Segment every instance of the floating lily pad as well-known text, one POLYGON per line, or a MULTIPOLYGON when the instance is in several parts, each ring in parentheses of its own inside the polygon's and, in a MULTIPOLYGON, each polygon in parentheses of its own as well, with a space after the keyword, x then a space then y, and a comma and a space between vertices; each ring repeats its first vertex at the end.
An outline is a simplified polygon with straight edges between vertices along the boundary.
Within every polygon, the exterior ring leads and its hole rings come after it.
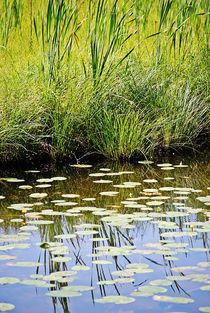
POLYGON ((151 281, 148 283, 153 286, 169 286, 173 284, 173 282, 166 279, 159 279, 151 281))
POLYGON ((11 219, 10 222, 15 223, 20 223, 24 221, 22 218, 18 218, 16 219, 11 219))
POLYGON ((64 291, 74 291, 78 292, 91 291, 95 289, 96 288, 92 286, 80 285, 75 285, 73 286, 66 286, 61 289, 64 291))
POLYGON ((113 280, 105 280, 101 281, 99 281, 98 280, 97 285, 111 285, 115 284, 115 281, 113 280))
POLYGON ((109 184, 113 182, 114 181, 110 180, 100 179, 101 180, 97 180, 93 181, 93 183, 102 184, 109 184))
POLYGON ((154 161, 148 160, 141 160, 143 161, 138 161, 139 164, 150 165, 154 163, 154 161))
POLYGON ((72 165, 71 166, 71 167, 80 168, 90 168, 93 166, 89 164, 74 164, 72 165))
POLYGON ((0 261, 11 260, 16 259, 16 256, 9 255, 3 254, 4 255, 0 255, 0 261))
POLYGON ((16 244, 10 244, 2 246, 0 246, 0 251, 5 251, 13 249, 25 249, 30 248, 31 245, 26 243, 18 243, 16 244))
POLYGON ((189 280, 192 278, 189 276, 178 276, 172 275, 174 276, 167 276, 166 278, 171 281, 182 281, 189 280))
POLYGON ((29 197, 34 198, 41 199, 46 197, 49 195, 46 193, 33 193, 29 195, 29 197))
POLYGON ((103 297, 100 299, 95 299, 95 302, 100 303, 107 303, 122 304, 126 304, 134 302, 135 300, 134 298, 123 296, 119 296, 113 295, 115 296, 107 296, 103 297))
POLYGON ((46 220, 36 220, 32 221, 29 221, 28 224, 33 225, 47 225, 54 224, 54 221, 46 220))
POLYGON ((119 194, 119 192, 115 191, 103 191, 105 192, 100 192, 100 195, 107 196, 115 196, 119 194))
POLYGON ((42 263, 38 262, 18 262, 10 264, 13 266, 24 267, 38 267, 42 265, 42 263))
POLYGON ((196 232, 188 231, 183 231, 181 232, 167 232, 161 233, 161 237, 169 237, 167 238, 176 237, 181 237, 188 236, 193 237, 191 236, 196 236, 197 234, 196 232))
POLYGON ((148 183, 156 183, 159 182, 155 179, 144 179, 143 182, 148 183))
POLYGON ((61 263, 62 262, 67 262, 71 260, 71 258, 69 257, 65 257, 59 256, 61 257, 55 257, 51 259, 53 262, 61 263))
POLYGON ((122 278, 118 278, 114 280, 115 283, 124 284, 131 283, 135 281, 135 279, 131 277, 120 277, 122 278))
POLYGON ((66 298, 67 297, 74 297, 81 296, 82 294, 82 293, 75 291, 68 290, 64 290, 60 289, 62 290, 55 290, 51 291, 45 295, 48 295, 52 297, 66 298))
POLYGON ((167 292, 167 289, 163 287, 157 286, 140 286, 139 288, 138 286, 138 291, 140 291, 144 293, 150 293, 154 294, 159 293, 163 293, 167 292))
POLYGON ((208 285, 200 287, 200 290, 205 291, 210 291, 210 285, 208 285))
POLYGON ((94 264, 103 265, 112 264, 112 262, 107 260, 96 260, 91 262, 94 264))
POLYGON ((28 285, 37 287, 42 288, 48 288, 55 287, 55 285, 53 284, 48 283, 45 281, 37 279, 33 279, 29 280, 30 279, 26 280, 23 280, 19 282, 24 285, 28 285))
POLYGON ((76 265, 72 267, 72 270, 75 271, 86 271, 90 270, 90 267, 81 265, 76 265))
POLYGON ((49 184, 40 184, 38 185, 34 186, 37 188, 49 188, 53 185, 49 184))
POLYGON ((25 173, 39 173, 41 171, 39 170, 26 170, 25 173))
POLYGON ((0 311, 2 312, 6 311, 10 311, 14 309, 16 307, 12 304, 6 303, 0 303, 0 311))
POLYGON ((9 284, 15 284, 20 282, 21 281, 17 278, 13 277, 1 277, 0 280, 0 285, 9 284))
POLYGON ((60 176, 62 177, 58 176, 56 177, 52 177, 51 180, 54 181, 64 181, 68 179, 65 177, 64 177, 60 176))
POLYGON ((78 194, 62 194, 62 197, 66 198, 70 198, 70 199, 74 198, 78 198, 81 196, 78 194))
POLYGON ((160 206, 165 203, 162 201, 150 201, 146 203, 146 205, 151 206, 160 206))
POLYGON ((95 198, 84 198, 81 200, 86 201, 95 201, 97 199, 95 198))
POLYGON ((57 281, 63 278, 65 278, 70 276, 74 276, 78 273, 75 271, 56 271, 58 272, 54 272, 49 275, 44 276, 43 279, 43 280, 48 281, 57 281))
POLYGON ((20 227, 20 230, 23 231, 28 231, 26 232, 33 231, 37 231, 38 229, 38 227, 29 225, 24 226, 20 227))
POLYGON ((193 299, 189 298, 182 297, 178 297, 162 296, 157 295, 153 296, 153 298, 155 301, 166 302, 174 303, 185 304, 193 303, 194 301, 193 299))
POLYGON ((60 206, 58 207, 62 206, 60 207, 67 206, 73 206, 77 205, 77 202, 70 201, 68 202, 63 202, 55 203, 55 206, 60 206))
POLYGON ((56 235, 55 238, 58 239, 71 239, 76 238, 76 235, 74 234, 59 234, 61 235, 56 235))
POLYGON ((210 311, 210 306, 205 306, 207 307, 200 307, 197 309, 201 312, 209 313, 210 311))
POLYGON ((84 235, 88 236, 89 235, 98 234, 98 231, 94 230, 85 230, 81 231, 76 231, 76 234, 79 235, 84 235))
POLYGON ((110 172, 112 170, 109 168, 101 168, 98 170, 106 172, 110 172))
POLYGON ((200 262, 199 261, 198 266, 202 267, 207 268, 209 267, 210 269, 210 262, 200 262))
POLYGON ((106 175, 105 173, 100 172, 98 173, 90 173, 89 176, 92 177, 102 177, 106 175))
POLYGON ((6 182, 15 183, 24 182, 24 179, 12 178, 6 178, 4 179, 6 182))

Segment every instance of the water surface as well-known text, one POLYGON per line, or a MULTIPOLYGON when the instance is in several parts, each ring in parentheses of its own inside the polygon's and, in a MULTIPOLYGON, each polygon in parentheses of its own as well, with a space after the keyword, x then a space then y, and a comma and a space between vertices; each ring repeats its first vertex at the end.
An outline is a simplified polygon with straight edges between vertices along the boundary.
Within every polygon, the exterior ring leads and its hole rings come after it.
POLYGON ((0 302, 15 305, 11 312, 24 313, 69 312, 73 313, 88 312, 99 313, 196 312, 209 310, 210 272, 209 248, 210 214, 210 164, 186 161, 186 165, 179 160, 169 164, 101 164, 96 166, 80 168, 70 166, 61 170, 35 169, 1 173, 0 188, 1 201, 0 230, 0 302))

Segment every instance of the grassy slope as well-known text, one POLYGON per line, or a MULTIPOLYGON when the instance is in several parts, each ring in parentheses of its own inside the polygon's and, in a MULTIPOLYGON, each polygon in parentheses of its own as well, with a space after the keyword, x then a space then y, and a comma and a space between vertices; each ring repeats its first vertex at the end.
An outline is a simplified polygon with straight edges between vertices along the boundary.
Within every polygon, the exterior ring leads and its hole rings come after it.
POLYGON ((4 0, 0 6, 1 15, 0 22, 0 153, 2 161, 20 157, 28 153, 39 153, 43 150, 55 157, 80 155, 96 151, 112 159, 127 158, 136 155, 152 156, 157 149, 186 147, 197 148, 199 135, 209 131, 208 48, 207 40, 209 21, 209 5, 207 0, 190 1, 180 0, 139 1, 89 0, 85 2, 61 0, 38 1, 24 0, 4 0))

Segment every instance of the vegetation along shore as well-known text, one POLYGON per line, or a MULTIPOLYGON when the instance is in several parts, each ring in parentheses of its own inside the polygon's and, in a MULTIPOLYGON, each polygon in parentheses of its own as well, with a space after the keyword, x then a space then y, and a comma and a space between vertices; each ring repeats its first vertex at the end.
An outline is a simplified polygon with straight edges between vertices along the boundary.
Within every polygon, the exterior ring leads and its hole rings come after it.
POLYGON ((77 0, 1 0, 0 6, 0 161, 9 161, 43 153, 53 159, 78 158, 95 153, 111 159, 129 159, 135 156, 153 157, 157 152, 168 150, 190 149, 201 150, 200 146, 207 147, 210 129, 209 82, 208 70, 209 64, 209 10, 210 4, 208 0, 77 0))

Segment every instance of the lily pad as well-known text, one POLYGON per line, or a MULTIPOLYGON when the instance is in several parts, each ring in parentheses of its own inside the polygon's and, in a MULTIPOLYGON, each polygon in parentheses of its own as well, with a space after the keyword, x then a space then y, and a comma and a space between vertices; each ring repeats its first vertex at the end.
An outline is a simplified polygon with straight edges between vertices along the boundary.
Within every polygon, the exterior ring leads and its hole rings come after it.
POLYGON ((139 288, 138 286, 138 291, 140 291, 144 293, 150 293, 154 294, 159 293, 163 293, 167 292, 167 289, 163 287, 157 286, 140 286, 139 288))
POLYGON ((74 164, 72 165, 71 166, 71 167, 78 168, 90 168, 93 166, 89 164, 74 164))
POLYGON ((68 290, 64 290, 60 289, 62 290, 55 290, 51 291, 45 295, 48 295, 52 297, 66 298, 67 297, 74 297, 81 296, 82 294, 82 293, 75 291, 68 290))
POLYGON ((13 310, 15 307, 13 304, 5 303, 0 303, 0 312, 9 311, 13 310))
POLYGON ((42 265, 42 263, 38 262, 15 262, 17 263, 12 263, 12 266, 25 267, 38 267, 42 265))
POLYGON ((194 300, 190 298, 180 297, 163 296, 156 295, 154 296, 153 297, 153 298, 155 301, 166 302, 174 303, 185 304, 193 303, 194 301, 194 300))
POLYGON ((113 295, 115 296, 106 296, 99 299, 95 299, 95 302, 100 303, 107 303, 122 304, 126 304, 131 303, 135 301, 135 299, 130 297, 124 296, 119 296, 113 295))
POLYGON ((86 271, 90 270, 90 267, 81 265, 76 265, 72 267, 72 270, 75 271, 86 271))
POLYGON ((33 193, 29 195, 29 197, 34 198, 41 199, 46 197, 49 195, 46 193, 33 193))
POLYGON ((48 288, 55 287, 55 285, 53 284, 48 283, 45 281, 37 279, 29 279, 27 280, 23 280, 19 282, 24 285, 28 285, 37 287, 42 288, 48 288))
POLYGON ((26 185, 21 185, 17 188, 21 189, 26 190, 32 189, 33 187, 34 186, 26 185))
POLYGON ((0 285, 9 284, 15 284, 20 282, 21 281, 17 278, 13 277, 1 277, 0 280, 0 285))
POLYGON ((107 260, 96 260, 91 263, 95 264, 102 265, 112 264, 112 262, 107 260))
POLYGON ((210 306, 205 306, 207 307, 199 307, 198 311, 199 310, 201 312, 210 313, 210 306))

